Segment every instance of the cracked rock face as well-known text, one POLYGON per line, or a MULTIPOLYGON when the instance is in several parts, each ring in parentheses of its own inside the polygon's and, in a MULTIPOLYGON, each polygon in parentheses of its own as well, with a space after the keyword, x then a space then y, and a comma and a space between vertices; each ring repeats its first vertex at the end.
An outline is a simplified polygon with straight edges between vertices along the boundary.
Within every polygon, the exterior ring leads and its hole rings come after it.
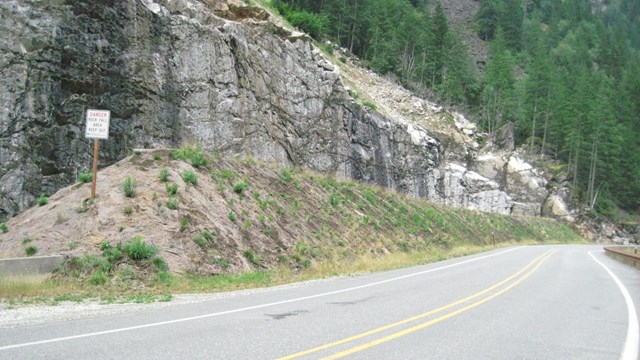
MULTIPOLYGON (((64 0, 44 2, 33 0, 3 0, 0 7, 0 72, 0 216, 9 217, 28 208, 41 193, 49 194, 75 181, 79 172, 89 170, 92 160, 92 143, 84 137, 84 112, 90 108, 111 110, 110 138, 101 142, 101 166, 111 165, 135 148, 172 147, 195 143, 229 156, 248 156, 286 166, 295 165, 381 185, 418 197, 484 211, 510 213, 513 203, 505 188, 495 177, 445 164, 445 149, 433 133, 404 121, 385 117, 355 103, 346 93, 338 69, 326 60, 304 34, 292 33, 267 21, 263 10, 244 7, 239 1, 154 0, 64 0)), ((539 180, 514 169, 510 174, 528 185, 539 180)), ((466 123, 461 130, 472 134, 476 128, 466 123)), ((529 197, 524 187, 514 199, 529 197)))

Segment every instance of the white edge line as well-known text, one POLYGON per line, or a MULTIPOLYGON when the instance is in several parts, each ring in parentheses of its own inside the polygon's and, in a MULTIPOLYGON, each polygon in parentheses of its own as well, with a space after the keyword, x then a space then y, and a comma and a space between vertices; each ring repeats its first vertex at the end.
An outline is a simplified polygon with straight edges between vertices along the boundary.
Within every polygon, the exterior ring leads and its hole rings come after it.
POLYGON ((507 253, 523 247, 514 247, 506 250, 491 254, 477 257, 452 264, 384 280, 344 289, 328 292, 297 298, 246 307, 219 312, 165 321, 108 330, 50 339, 3 346, 0 347, 0 351, 57 342, 65 341, 83 338, 103 335, 134 330, 184 322, 219 316, 241 312, 274 306, 302 301, 361 289, 396 281, 429 273, 454 267, 473 262, 507 253))
POLYGON ((628 315, 628 321, 627 334, 622 352, 618 360, 637 360, 638 358, 640 335, 637 313, 632 299, 628 291, 624 285, 614 273, 606 266, 596 258, 593 254, 594 251, 589 251, 589 254, 593 259, 597 263, 604 268, 617 285, 619 288, 626 302, 628 315))

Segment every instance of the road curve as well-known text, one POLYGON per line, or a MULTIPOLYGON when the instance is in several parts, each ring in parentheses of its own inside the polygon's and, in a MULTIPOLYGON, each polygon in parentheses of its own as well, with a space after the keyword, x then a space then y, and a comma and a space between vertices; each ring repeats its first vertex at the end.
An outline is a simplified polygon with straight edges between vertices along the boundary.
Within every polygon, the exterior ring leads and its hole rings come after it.
POLYGON ((400 270, 354 277, 346 277, 268 291, 245 294, 188 304, 176 304, 157 309, 46 324, 0 328, 0 359, 339 359, 605 359, 638 360, 638 311, 640 307, 640 271, 611 259, 597 246, 570 246, 516 247, 400 270))

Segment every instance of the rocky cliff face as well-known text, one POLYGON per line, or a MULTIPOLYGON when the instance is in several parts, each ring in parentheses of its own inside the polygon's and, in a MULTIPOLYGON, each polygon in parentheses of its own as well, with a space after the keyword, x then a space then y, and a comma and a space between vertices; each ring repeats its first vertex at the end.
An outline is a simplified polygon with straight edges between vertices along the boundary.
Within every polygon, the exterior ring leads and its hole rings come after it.
POLYGON ((114 163, 136 147, 174 147, 197 142, 207 149, 231 156, 248 156, 286 166, 294 165, 370 182, 435 201, 492 212, 538 214, 547 194, 542 181, 528 175, 517 159, 493 159, 485 166, 467 169, 464 159, 477 155, 477 143, 470 148, 458 139, 473 132, 466 124, 458 128, 460 135, 445 139, 419 122, 370 110, 354 101, 343 86, 339 68, 327 61, 304 34, 285 30, 269 21, 267 12, 232 1, 162 0, 68 0, 64 1, 4 0, 0 6, 0 72, 0 215, 11 216, 29 207, 40 193, 50 193, 74 181, 78 173, 91 167, 91 143, 83 137, 85 112, 87 108, 111 109, 111 137, 101 145, 101 165, 114 163))

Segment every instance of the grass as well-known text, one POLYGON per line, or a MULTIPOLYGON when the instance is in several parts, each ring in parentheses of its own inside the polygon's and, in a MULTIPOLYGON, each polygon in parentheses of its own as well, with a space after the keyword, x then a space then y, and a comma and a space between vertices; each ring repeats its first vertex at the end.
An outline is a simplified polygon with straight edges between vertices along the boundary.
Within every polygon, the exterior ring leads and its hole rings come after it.
POLYGON ((186 184, 196 186, 198 182, 198 178, 196 173, 191 170, 187 170, 183 172, 182 177, 186 184))
POLYGON ((203 248, 207 247, 209 245, 209 241, 201 234, 200 234, 193 238, 194 243, 203 248))
POLYGON ((169 169, 167 168, 161 168, 159 178, 161 182, 167 182, 169 178, 169 169))
POLYGON ((5 223, 1 223, 0 226, 0 232, 5 233, 7 233, 9 230, 8 225, 5 223))
POLYGON ((124 214, 128 216, 132 214, 133 212, 133 208, 130 206, 128 206, 124 208, 124 214))
POLYGON ((240 182, 236 182, 233 187, 233 191, 238 194, 242 194, 248 187, 248 185, 247 183, 243 181, 238 181, 240 182))
POLYGON ((189 224, 189 219, 185 217, 184 217, 180 219, 179 227, 179 231, 182 232, 184 232, 187 228, 189 224))
POLYGON ((81 172, 78 177, 78 181, 82 183, 87 183, 92 182, 93 176, 94 175, 90 172, 81 172))
POLYGON ((158 249, 151 245, 147 244, 143 237, 137 236, 132 239, 128 241, 124 244, 124 250, 129 257, 134 260, 140 260, 149 259, 153 257, 157 253, 158 249))
POLYGON ((168 209, 173 210, 177 210, 178 208, 178 200, 176 197, 170 196, 166 201, 166 205, 168 209))
POLYGON ((131 177, 126 177, 123 183, 123 190, 126 197, 131 198, 135 197, 136 195, 136 189, 137 183, 135 179, 131 177))
POLYGON ((48 204, 48 197, 44 194, 43 194, 39 197, 38 197, 36 201, 39 206, 43 206, 47 204, 48 204))
POLYGON ((28 256, 32 256, 36 254, 38 250, 37 249, 35 246, 29 246, 25 248, 25 255, 28 256))
POLYGON ((178 184, 174 183, 171 183, 166 185, 166 190, 168 195, 170 196, 174 196, 177 194, 178 190, 178 184))

